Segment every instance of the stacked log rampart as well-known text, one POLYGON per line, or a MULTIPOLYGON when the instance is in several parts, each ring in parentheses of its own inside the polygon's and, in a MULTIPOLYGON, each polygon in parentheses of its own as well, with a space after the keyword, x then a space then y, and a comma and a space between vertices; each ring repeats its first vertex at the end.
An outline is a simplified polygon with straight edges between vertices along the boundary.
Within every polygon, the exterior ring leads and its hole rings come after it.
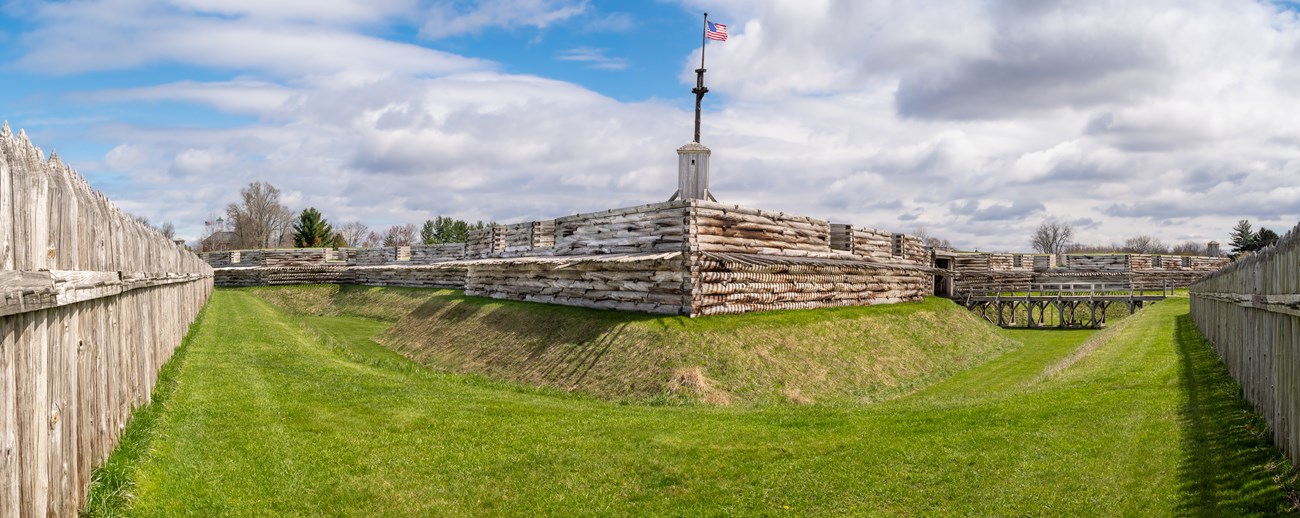
POLYGON ((466 258, 478 258, 493 257, 505 250, 505 230, 499 224, 481 229, 470 231, 466 245, 466 258))
POLYGON ((327 249, 319 248, 304 248, 300 249, 272 250, 262 250, 260 266, 271 267, 296 267, 317 265, 328 261, 327 249))
POLYGON ((1300 226, 1296 226, 1273 247, 1238 261, 1193 284, 1190 289, 1192 318, 1205 337, 1209 339, 1232 375, 1241 385, 1243 395, 1265 419, 1274 443, 1289 456, 1293 464, 1300 466, 1300 226))
POLYGON ((829 221, 807 217, 705 201, 693 201, 690 213, 691 235, 700 252, 785 255, 790 256, 831 256, 829 221))
POLYGON ((787 309, 806 309, 845 306, 854 306, 922 300, 931 290, 932 269, 912 265, 877 263, 855 260, 783 256, 768 254, 738 254, 707 252, 698 261, 691 315, 706 315, 787 309))
POLYGON ((410 246, 411 263, 421 265, 450 261, 463 260, 466 256, 466 245, 463 243, 449 243, 445 244, 421 245, 410 246))
POLYGON ((868 261, 895 264, 929 265, 932 261, 932 256, 921 240, 917 237, 847 224, 830 224, 830 232, 829 241, 831 250, 847 252, 868 261))
POLYGON ((606 309, 665 314, 690 314, 690 295, 684 283, 688 273, 684 252, 672 252, 625 254, 605 254, 581 258, 539 257, 469 261, 465 289, 468 295, 606 309))
POLYGON ((1066 262, 1063 266, 1077 272, 1126 272, 1131 270, 1129 256, 1122 254, 1104 254, 1100 255, 1082 254, 1068 254, 1066 262))
POLYGON ((1131 254, 1066 254, 1062 266, 1056 267, 1056 256, 1044 254, 959 253, 953 256, 954 270, 958 272, 955 289, 961 291, 968 287, 1001 286, 1008 290, 1026 289, 1031 284, 1058 283, 1094 283, 1127 284, 1135 288, 1148 289, 1187 287, 1198 279, 1229 263, 1226 258, 1131 254))
POLYGON ((397 259, 397 250, 393 247, 386 248, 356 249, 351 251, 348 256, 347 264, 350 266, 364 266, 385 265, 394 263, 397 259))
POLYGON ((555 220, 491 226, 471 233, 467 244, 412 246, 406 261, 403 247, 350 250, 347 272, 295 263, 292 270, 220 268, 217 273, 217 284, 242 286, 278 282, 340 282, 373 285, 464 288, 471 295, 611 309, 691 315, 916 301, 932 289, 931 256, 918 238, 849 225, 832 225, 825 220, 706 201, 693 200, 661 203, 563 217, 555 220), (749 282, 754 275, 763 275, 763 282, 749 282))
POLYGON ((53 154, 47 161, 22 133, 14 137, 6 126, 0 132, 0 516, 74 516, 85 500, 92 469, 104 461, 117 443, 133 409, 149 402, 159 368, 169 359, 211 292, 212 270, 204 261, 119 210, 53 154))
POLYGON ((553 256, 678 252, 685 250, 689 229, 690 207, 689 202, 668 202, 564 217, 555 220, 555 242, 553 256))

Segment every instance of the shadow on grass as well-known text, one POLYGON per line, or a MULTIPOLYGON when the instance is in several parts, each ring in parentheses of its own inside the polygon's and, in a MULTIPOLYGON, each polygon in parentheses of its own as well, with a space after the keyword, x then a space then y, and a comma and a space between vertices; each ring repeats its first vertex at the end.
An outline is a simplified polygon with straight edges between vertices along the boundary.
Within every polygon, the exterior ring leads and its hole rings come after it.
POLYGON ((1179 413, 1184 431, 1182 444, 1184 453, 1180 474, 1183 499, 1178 514, 1205 516, 1265 516, 1300 512, 1297 490, 1299 481, 1296 471, 1279 451, 1271 445, 1264 421, 1241 396, 1241 390, 1197 328, 1188 314, 1176 317, 1175 337, 1180 363, 1180 382, 1186 398, 1179 413))
MULTIPOLYGON (((663 317, 642 313, 602 311, 517 301, 506 301, 453 294, 443 294, 430 298, 384 334, 384 342, 415 359, 439 368, 484 373, 530 384, 541 383, 565 390, 589 384, 592 371, 617 371, 619 367, 599 368, 601 362, 627 363, 637 351, 625 350, 611 356, 611 349, 626 347, 625 332, 630 324, 663 317), (470 334, 459 331, 472 328, 470 334)), ((669 374, 644 369, 620 383, 610 380, 593 382, 620 385, 631 391, 659 390, 669 374)))

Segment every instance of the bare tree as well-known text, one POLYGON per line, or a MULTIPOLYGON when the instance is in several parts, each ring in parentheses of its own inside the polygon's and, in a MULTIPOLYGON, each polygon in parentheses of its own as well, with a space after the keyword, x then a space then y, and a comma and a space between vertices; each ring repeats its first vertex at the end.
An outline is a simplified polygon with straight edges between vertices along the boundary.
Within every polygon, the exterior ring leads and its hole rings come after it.
POLYGON ((912 235, 920 239, 924 245, 933 248, 948 249, 952 248, 951 243, 946 239, 942 239, 931 234, 927 228, 923 227, 918 227, 912 230, 912 235))
POLYGON ((1155 237, 1148 235, 1140 235, 1126 239, 1123 249, 1124 252, 1143 254, 1161 254, 1168 253, 1168 246, 1155 237))
POLYGON ((1055 218, 1050 218, 1041 223, 1031 237, 1031 244, 1034 250, 1041 253, 1047 253, 1058 254, 1065 253, 1073 238, 1073 229, 1069 223, 1062 222, 1055 218))
POLYGON ((159 227, 157 229, 161 234, 169 239, 175 239, 175 228, 172 222, 168 221, 169 222, 165 222, 159 227))
POLYGON ((1177 255, 1194 256, 1201 256, 1206 254, 1206 245, 1192 241, 1187 241, 1179 245, 1173 246, 1170 252, 1177 255))
POLYGON ((365 243, 365 239, 369 231, 369 227, 360 221, 353 221, 343 225, 339 230, 346 242, 351 246, 356 247, 361 246, 365 243))
POLYGON ((372 248, 380 246, 383 240, 383 236, 375 231, 370 231, 365 237, 360 246, 363 248, 372 248))
POLYGON ((410 246, 417 242, 418 232, 417 226, 413 224, 395 225, 386 230, 382 239, 382 243, 383 247, 410 246))
POLYGON ((227 208, 227 218, 233 226, 236 246, 242 248, 269 248, 283 246, 295 215, 290 210, 279 202, 280 190, 268 183, 253 182, 240 191, 242 204, 230 204, 227 208))

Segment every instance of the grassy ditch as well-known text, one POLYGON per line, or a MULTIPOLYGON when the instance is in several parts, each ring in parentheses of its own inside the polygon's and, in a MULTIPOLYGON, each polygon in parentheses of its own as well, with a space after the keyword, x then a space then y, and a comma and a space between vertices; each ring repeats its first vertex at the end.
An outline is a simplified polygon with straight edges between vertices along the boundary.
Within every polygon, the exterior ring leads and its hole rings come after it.
POLYGON ((743 515, 947 514, 970 515, 1271 515, 1295 510, 1295 474, 1263 438, 1259 422, 1236 395, 1235 385, 1186 319, 1186 299, 1167 300, 1104 332, 1002 331, 1025 345, 908 396, 877 404, 728 406, 626 404, 429 370, 372 341, 390 323, 365 317, 288 314, 246 290, 218 290, 187 347, 174 392, 149 426, 148 450, 130 468, 132 498, 103 513, 148 516, 272 515, 411 516, 516 515, 743 515))
POLYGON ((658 399, 666 401, 701 401, 717 404, 844 402, 857 403, 889 399, 916 390, 1018 346, 962 308, 942 298, 919 303, 806 311, 781 311, 691 319, 492 300, 445 292, 434 295, 375 339, 434 370, 479 374, 523 384, 595 395, 607 399, 658 399))

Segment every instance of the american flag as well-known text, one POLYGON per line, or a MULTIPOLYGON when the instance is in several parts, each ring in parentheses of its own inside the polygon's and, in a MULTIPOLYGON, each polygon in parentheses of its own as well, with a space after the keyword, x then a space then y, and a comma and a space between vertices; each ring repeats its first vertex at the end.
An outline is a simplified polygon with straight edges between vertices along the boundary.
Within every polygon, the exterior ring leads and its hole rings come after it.
POLYGON ((707 22, 705 36, 709 39, 720 41, 727 41, 727 26, 723 24, 711 22, 707 22))

